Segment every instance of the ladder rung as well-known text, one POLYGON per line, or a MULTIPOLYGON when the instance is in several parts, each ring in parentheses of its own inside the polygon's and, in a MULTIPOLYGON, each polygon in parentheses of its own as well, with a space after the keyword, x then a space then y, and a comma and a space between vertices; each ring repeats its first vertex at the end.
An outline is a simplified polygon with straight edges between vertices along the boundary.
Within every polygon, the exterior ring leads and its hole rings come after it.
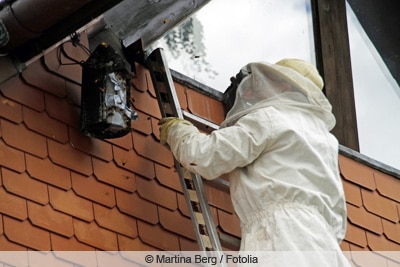
POLYGON ((197 197, 197 192, 193 190, 188 190, 189 193, 189 197, 192 202, 197 202, 195 203, 199 202, 198 195, 197 197))
POLYGON ((200 236, 202 237, 203 242, 204 246, 210 249, 213 247, 212 245, 209 237, 205 235, 200 236))
POLYGON ((202 214, 197 212, 194 212, 195 215, 199 224, 205 225, 205 223, 204 218, 202 214))

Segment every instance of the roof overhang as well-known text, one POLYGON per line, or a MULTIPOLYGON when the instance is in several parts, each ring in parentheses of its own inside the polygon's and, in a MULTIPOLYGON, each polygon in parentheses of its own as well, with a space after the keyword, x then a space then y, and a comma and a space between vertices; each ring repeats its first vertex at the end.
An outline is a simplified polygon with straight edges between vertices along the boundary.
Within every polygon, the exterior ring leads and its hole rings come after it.
POLYGON ((124 45, 129 45, 141 38, 146 45, 159 38, 166 32, 204 6, 209 0, 165 0, 161 1, 157 0, 69 0, 63 1, 62 5, 52 0, 8 0, 0 3, 0 18, 9 36, 7 44, 0 42, 0 54, 8 54, 22 61, 27 61, 94 20, 98 21, 100 26, 110 29, 123 41, 124 45))

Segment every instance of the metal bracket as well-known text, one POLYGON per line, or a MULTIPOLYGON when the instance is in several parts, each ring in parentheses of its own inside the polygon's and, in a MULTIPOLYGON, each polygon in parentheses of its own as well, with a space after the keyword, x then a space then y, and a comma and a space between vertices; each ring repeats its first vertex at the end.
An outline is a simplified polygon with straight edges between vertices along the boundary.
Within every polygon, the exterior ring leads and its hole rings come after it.
POLYGON ((123 53, 126 59, 131 66, 131 72, 136 73, 135 63, 138 63, 142 65, 145 65, 146 59, 145 60, 145 55, 142 38, 141 38, 137 40, 137 41, 126 47, 124 45, 121 41, 121 44, 123 53))

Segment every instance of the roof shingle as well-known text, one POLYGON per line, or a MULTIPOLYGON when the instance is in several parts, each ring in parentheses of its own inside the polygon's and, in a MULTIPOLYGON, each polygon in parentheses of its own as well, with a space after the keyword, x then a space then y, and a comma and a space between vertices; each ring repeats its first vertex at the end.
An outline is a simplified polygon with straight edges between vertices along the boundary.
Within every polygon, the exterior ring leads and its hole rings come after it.
POLYGON ((1 84, 0 89, 4 96, 30 108, 34 109, 38 111, 43 111, 45 106, 44 103, 44 93, 40 90, 28 85, 22 81, 19 76, 16 76, 1 84))
POLYGON ((116 164, 120 167, 145 177, 151 179, 155 177, 154 162, 139 155, 133 150, 128 151, 124 149, 114 146, 113 149, 114 160, 116 164))
POLYGON ((382 220, 383 228, 385 235, 388 239, 398 243, 400 243, 400 224, 397 222, 393 222, 383 219, 382 220))
POLYGON ((365 210, 363 206, 359 208, 355 207, 350 204, 347 205, 348 217, 349 219, 352 223, 362 227, 363 228, 373 232, 377 234, 382 234, 383 232, 381 218, 365 210))
POLYGON ((66 260, 66 261, 75 263, 79 266, 96 266, 97 264, 96 254, 92 253, 86 253, 84 252, 96 250, 92 247, 82 243, 78 241, 75 237, 67 238, 51 233, 50 236, 52 244, 53 253, 57 256, 57 258, 66 260), (73 251, 73 254, 68 252, 73 251), (82 253, 79 252, 82 251, 82 253))
POLYGON ((71 176, 73 189, 76 194, 82 197, 97 203, 99 203, 110 208, 114 207, 116 205, 115 198, 114 187, 108 185, 101 182, 97 181, 95 177, 91 176, 87 177, 74 172, 72 172, 71 176))
POLYGON ((339 158, 339 165, 341 173, 344 179, 352 182, 368 189, 373 190, 376 188, 375 183, 373 172, 369 167, 362 164, 344 156, 340 155, 339 158))
POLYGON ((57 165, 53 164, 49 158, 42 159, 28 154, 25 155, 27 171, 30 176, 45 183, 47 183, 66 190, 71 188, 70 170, 57 165))
MULTIPOLYGON (((2 250, 3 251, 26 251, 27 249, 27 247, 22 245, 20 245, 9 240, 7 238, 5 235, 0 235, 0 247, 2 250)), ((28 266, 27 261, 23 262, 20 261, 21 258, 17 258, 17 260, 14 256, 13 259, 16 261, 14 262, 8 262, 11 264, 15 263, 15 266, 28 266)))
POLYGON ((151 96, 147 91, 145 92, 141 92, 135 89, 131 91, 131 96, 133 99, 133 106, 135 110, 139 110, 153 117, 157 118, 161 118, 161 113, 158 104, 157 99, 151 96))
POLYGON ((168 168, 162 165, 156 163, 155 165, 156 179, 163 185, 176 191, 181 192, 182 192, 182 188, 178 174, 175 168, 168 168))
MULTIPOLYGON (((133 239, 122 235, 118 235, 118 237, 119 247, 120 251, 152 251, 156 248, 145 244, 138 238, 133 239)), ((121 254, 124 256, 126 255, 122 252, 121 254)), ((125 257, 129 258, 129 252, 128 255, 125 257)), ((137 261, 137 258, 135 258, 133 259, 137 261)))
MULTIPOLYGON (((60 47, 49 52, 45 54, 43 58, 43 62, 49 72, 56 74, 55 76, 60 76, 64 77, 69 80, 73 81, 77 83, 81 83, 82 77, 82 72, 81 65, 76 62, 83 62, 89 57, 88 52, 79 46, 75 46, 72 42, 65 42, 62 46, 64 53, 61 53, 60 52, 60 47), (75 60, 73 61, 68 58, 69 57, 75 60), (67 58, 64 54, 68 55, 67 58)), ((86 32, 82 32, 80 38, 80 44, 86 47, 89 47, 89 44, 86 32)))
MULTIPOLYGON (((117 138, 105 140, 108 142, 122 149, 127 151, 132 150, 133 146, 133 143, 131 134, 125 134, 127 135, 117 138)), ((132 124, 134 123, 133 121, 132 124)))
POLYGON ((1 138, 0 143, 0 165, 11 169, 18 172, 24 172, 26 168, 25 161, 24 153, 19 150, 10 147, 5 144, 1 138))
POLYGON ((74 231, 72 221, 72 217, 63 213, 59 212, 55 210, 49 205, 44 205, 44 206, 28 201, 28 210, 29 218, 32 224, 41 228, 48 229, 48 230, 59 234, 67 237, 71 237, 74 235, 74 231))
POLYGON ((131 128, 143 134, 148 135, 152 133, 152 127, 151 120, 151 116, 139 111, 135 111, 138 113, 138 119, 135 121, 131 123, 131 128))
POLYGON ((53 74, 53 73, 47 71, 41 60, 37 60, 32 63, 32 65, 23 72, 22 75, 23 78, 26 83, 34 87, 39 88, 42 90, 55 95, 59 97, 65 97, 67 94, 65 84, 66 83, 64 78, 53 74))
POLYGON ((136 189, 135 175, 131 172, 117 166, 113 161, 107 162, 93 158, 94 175, 98 180, 113 186, 133 193, 136 189))
POLYGON ((19 173, 3 168, 1 170, 3 185, 6 190, 7 191, 20 196, 26 199, 28 199, 41 204, 47 204, 49 200, 48 195, 47 185, 39 181, 32 179, 28 174, 24 173, 19 173))
POLYGON ((378 192, 376 191, 371 191, 363 189, 361 190, 362 194, 363 202, 366 209, 370 212, 392 221, 395 222, 399 222, 400 220, 399 216, 397 213, 397 207, 396 203, 387 198, 380 196, 378 192))
POLYGON ((196 236, 194 231, 193 224, 189 218, 182 216, 182 214, 177 210, 173 211, 160 207, 159 208, 160 224, 167 230, 171 231, 171 232, 179 234, 180 236, 184 236, 191 239, 196 240, 196 236))
POLYGON ((49 187, 49 196, 51 205, 54 209, 59 211, 73 216, 82 220, 90 222, 94 219, 92 202, 78 196, 71 190, 66 191, 50 186, 49 187))
POLYGON ((80 127, 80 111, 79 107, 71 104, 68 98, 60 98, 50 94, 45 94, 45 106, 47 114, 51 117, 77 129, 80 127))
POLYGON ((171 251, 180 251, 179 242, 179 237, 171 232, 166 231, 159 225, 154 225, 148 224, 144 222, 138 221, 138 225, 139 235, 142 241, 149 245, 153 246, 162 250, 171 251))
POLYGON ((367 242, 365 230, 352 223, 348 223, 347 226, 346 238, 345 240, 354 244, 358 245, 358 246, 363 248, 367 247, 367 242))
POLYGON ((20 197, 12 194, 7 193, 1 186, 0 191, 0 213, 5 214, 20 220, 23 220, 27 218, 27 208, 26 199, 20 197))
POLYGON ((146 136, 138 133, 132 132, 134 147, 135 151, 141 156, 159 163, 169 167, 173 166, 174 162, 173 157, 171 153, 166 147, 162 146, 159 142, 155 142, 154 138, 150 135, 146 136))
POLYGON ((97 157, 106 161, 111 161, 113 158, 112 149, 112 145, 105 141, 99 139, 93 138, 86 136, 81 133, 75 128, 69 127, 69 132, 68 130, 70 140, 70 144, 73 148, 92 156, 97 157))
POLYGON ((207 184, 204 184, 204 191, 205 191, 208 198, 209 203, 214 206, 230 213, 234 213, 234 211, 231 200, 230 195, 226 192, 215 189, 217 188, 212 187, 207 184))
POLYGON ((377 190, 380 194, 389 198, 393 200, 398 203, 400 203, 400 184, 399 179, 397 179, 391 176, 378 171, 377 171, 375 172, 374 173, 375 181, 377 186, 377 190))
POLYGON ((359 186, 346 180, 342 179, 344 189, 346 200, 349 204, 350 203, 355 206, 360 207, 363 205, 361 195, 361 191, 359 186))
POLYGON ((158 209, 157 205, 150 202, 140 197, 139 193, 130 193, 116 189, 116 199, 118 208, 124 213, 132 216, 152 224, 155 224, 159 222, 158 213, 158 209))
POLYGON ((3 216, 4 229, 6 237, 11 241, 31 249, 37 250, 48 251, 51 249, 50 236, 49 232, 42 229, 34 226, 27 220, 21 221, 5 216, 3 216))
POLYGON ((241 234, 240 221, 236 215, 231 213, 226 212, 223 210, 217 210, 219 225, 224 231, 225 232, 233 235, 234 236, 240 236, 241 234))
POLYGON ((222 104, 218 101, 197 92, 193 90, 187 90, 186 92, 188 100, 188 109, 194 114, 217 124, 220 124, 224 119, 224 113, 222 104))
POLYGON ((74 219, 73 221, 75 233, 76 238, 81 242, 94 247, 99 248, 102 250, 111 251, 118 251, 118 246, 117 235, 115 232, 99 227, 95 221, 89 223, 79 220, 74 219))
POLYGON ((94 209, 95 219, 98 224, 102 227, 117 233, 133 238, 137 237, 137 224, 135 219, 122 213, 116 208, 109 209, 109 208, 96 204, 94 204, 94 209))
POLYGON ((176 193, 162 186, 155 180, 148 180, 137 176, 137 191, 141 197, 153 203, 171 210, 177 210, 177 200, 176 193))
MULTIPOLYGON (((369 232, 365 233, 367 234, 368 245, 372 251, 398 251, 398 244, 395 242, 388 240, 382 236, 369 232)), ((397 255, 397 261, 399 261, 400 263, 400 255, 397 255)))
POLYGON ((27 127, 32 130, 47 137, 55 140, 61 143, 65 143, 69 141, 67 126, 63 123, 51 118, 44 112, 38 112, 32 109, 23 106, 23 115, 24 121, 27 127))
POLYGON ((70 144, 61 144, 52 140, 48 140, 48 144, 49 156, 51 160, 55 163, 64 167, 75 171, 87 176, 91 175, 93 173, 91 157, 88 155, 78 150, 73 148, 70 144))
POLYGON ((22 110, 22 106, 16 102, 8 98, 6 98, 0 95, 0 117, 5 118, 12 121, 16 123, 20 123, 23 121, 22 110))
POLYGON ((374 250, 378 249, 389 250, 396 246, 400 249, 400 244, 398 235, 400 224, 400 217, 398 196, 400 191, 399 183, 400 181, 397 177, 391 176, 371 167, 344 156, 340 155, 339 159, 340 163, 347 204, 349 221, 345 240, 369 250, 374 250))
MULTIPOLYGON (((52 249, 55 251, 92 251, 96 250, 92 247, 82 243, 78 241, 75 237, 69 238, 64 237, 56 234, 51 233, 50 236, 52 245, 52 249)), ((86 258, 84 257, 79 257, 82 258, 86 258)))
POLYGON ((30 153, 39 157, 43 158, 47 157, 47 145, 46 138, 41 135, 36 133, 29 130, 22 124, 15 124, 3 119, 1 121, 2 133, 3 139, 6 143, 8 145, 23 151, 30 153))

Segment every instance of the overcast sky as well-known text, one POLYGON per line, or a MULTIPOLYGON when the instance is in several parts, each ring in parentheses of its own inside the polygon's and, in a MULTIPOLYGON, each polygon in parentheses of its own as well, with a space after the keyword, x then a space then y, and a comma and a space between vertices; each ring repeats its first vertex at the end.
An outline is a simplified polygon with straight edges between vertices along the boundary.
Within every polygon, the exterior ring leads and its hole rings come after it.
MULTIPOLYGON (((218 74, 212 79, 205 73, 192 72, 187 66, 195 63, 196 57, 186 58, 181 62, 169 58, 169 67, 220 91, 224 91, 229 84, 229 78, 238 72, 241 67, 252 61, 265 61, 273 63, 285 57, 292 57, 305 59, 314 63, 314 55, 310 5, 308 0, 213 0, 203 8, 195 15, 201 23, 198 30, 202 31, 205 50, 201 53, 195 51, 194 54, 201 54, 204 58, 218 74)), ((351 54, 360 146, 361 153, 396 168, 400 170, 400 126, 399 122, 400 114, 400 89, 387 70, 378 54, 361 28, 349 5, 347 5, 351 54)))

